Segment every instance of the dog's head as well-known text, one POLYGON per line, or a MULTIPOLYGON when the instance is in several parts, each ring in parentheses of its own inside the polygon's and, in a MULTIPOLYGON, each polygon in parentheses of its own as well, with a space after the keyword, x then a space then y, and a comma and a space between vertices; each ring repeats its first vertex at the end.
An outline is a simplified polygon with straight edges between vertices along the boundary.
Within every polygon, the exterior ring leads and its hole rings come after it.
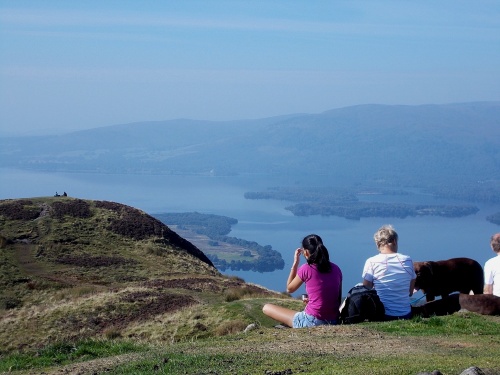
POLYGON ((425 293, 427 289, 432 286, 433 280, 433 262, 414 262, 414 268, 416 275, 415 290, 421 290, 425 293))

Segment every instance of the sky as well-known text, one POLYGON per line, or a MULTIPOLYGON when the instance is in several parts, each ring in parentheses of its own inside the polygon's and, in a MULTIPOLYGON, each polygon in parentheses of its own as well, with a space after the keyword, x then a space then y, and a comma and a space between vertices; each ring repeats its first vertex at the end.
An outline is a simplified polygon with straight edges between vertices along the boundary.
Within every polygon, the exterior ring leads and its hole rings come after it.
POLYGON ((0 0, 0 136, 54 134, 125 123, 176 119, 225 120, 254 119, 294 113, 319 113, 336 108, 362 104, 411 105, 500 100, 500 1, 440 0, 405 1, 371 0, 314 0, 255 0, 111 1, 0 0))

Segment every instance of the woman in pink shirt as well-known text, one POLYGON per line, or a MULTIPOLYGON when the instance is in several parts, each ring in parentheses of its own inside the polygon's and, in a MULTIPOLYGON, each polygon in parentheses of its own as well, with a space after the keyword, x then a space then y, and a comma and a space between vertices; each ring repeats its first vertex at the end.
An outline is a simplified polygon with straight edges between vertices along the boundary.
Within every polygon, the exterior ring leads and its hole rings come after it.
POLYGON ((329 260, 329 252, 318 235, 312 234, 305 237, 302 242, 302 247, 295 250, 293 263, 287 283, 287 293, 293 293, 305 282, 308 298, 304 301, 306 305, 304 311, 299 312, 272 304, 265 304, 262 311, 270 317, 290 327, 297 328, 310 327, 327 324, 337 324, 342 292, 342 273, 339 267, 329 260), (300 257, 301 253, 308 262, 299 268, 300 257))

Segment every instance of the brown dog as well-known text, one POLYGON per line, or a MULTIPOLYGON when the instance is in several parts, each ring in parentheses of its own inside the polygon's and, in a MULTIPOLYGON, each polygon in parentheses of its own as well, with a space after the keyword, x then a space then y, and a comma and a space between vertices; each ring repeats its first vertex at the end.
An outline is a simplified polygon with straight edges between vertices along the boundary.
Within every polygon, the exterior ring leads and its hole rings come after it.
POLYGON ((436 296, 445 297, 454 292, 458 292, 468 294, 472 290, 475 295, 483 293, 484 279, 483 268, 477 261, 467 258, 453 258, 448 260, 420 262, 414 262, 414 268, 417 276, 415 286, 415 290, 421 290, 426 296, 427 301, 433 301, 436 296))
POLYGON ((461 293, 459 296, 459 303, 461 308, 469 311, 484 315, 500 315, 500 297, 491 294, 487 294, 471 295, 461 293))
POLYGON ((413 315, 419 315, 426 318, 436 315, 437 316, 452 314, 462 309, 472 312, 484 315, 500 315, 500 297, 493 295, 486 294, 472 295, 460 293, 454 293, 444 298, 433 301, 417 306, 412 306, 412 311, 413 315))

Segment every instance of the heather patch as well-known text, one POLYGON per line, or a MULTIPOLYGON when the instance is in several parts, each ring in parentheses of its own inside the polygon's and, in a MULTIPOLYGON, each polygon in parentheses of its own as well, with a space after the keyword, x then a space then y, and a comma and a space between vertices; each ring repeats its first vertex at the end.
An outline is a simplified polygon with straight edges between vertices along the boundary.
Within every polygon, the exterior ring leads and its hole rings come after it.
POLYGON ((33 204, 32 200, 15 200, 13 201, 5 201, 0 204, 0 215, 4 216, 7 220, 33 220, 40 216, 40 214, 42 211, 42 207, 33 204))
POLYGON ((76 218, 88 218, 92 216, 89 203, 83 200, 77 199, 69 199, 64 202, 60 201, 56 201, 51 204, 54 214, 55 218, 62 219, 66 215, 76 218))

